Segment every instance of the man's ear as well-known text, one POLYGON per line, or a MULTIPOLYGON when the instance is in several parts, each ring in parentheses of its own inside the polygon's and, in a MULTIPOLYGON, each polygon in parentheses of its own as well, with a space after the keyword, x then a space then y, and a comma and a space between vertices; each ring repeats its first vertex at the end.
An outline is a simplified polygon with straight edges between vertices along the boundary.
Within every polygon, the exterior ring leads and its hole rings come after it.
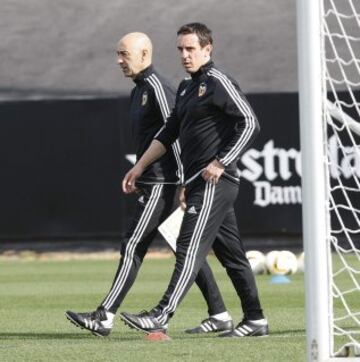
POLYGON ((211 56, 213 49, 213 48, 212 44, 207 44, 205 47, 207 51, 207 53, 211 56))
POLYGON ((148 55, 148 53, 149 53, 147 49, 143 49, 142 52, 142 62, 143 62, 147 59, 148 55))

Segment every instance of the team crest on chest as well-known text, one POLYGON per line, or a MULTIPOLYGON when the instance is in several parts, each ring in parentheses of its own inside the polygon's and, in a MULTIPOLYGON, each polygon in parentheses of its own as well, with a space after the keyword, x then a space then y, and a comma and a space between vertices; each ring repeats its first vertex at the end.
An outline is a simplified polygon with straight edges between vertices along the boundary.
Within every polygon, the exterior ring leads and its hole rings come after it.
POLYGON ((146 90, 142 95, 142 100, 141 105, 144 106, 145 106, 148 100, 148 94, 146 90))
POLYGON ((201 83, 199 87, 198 96, 201 97, 206 93, 207 87, 205 83, 201 83))

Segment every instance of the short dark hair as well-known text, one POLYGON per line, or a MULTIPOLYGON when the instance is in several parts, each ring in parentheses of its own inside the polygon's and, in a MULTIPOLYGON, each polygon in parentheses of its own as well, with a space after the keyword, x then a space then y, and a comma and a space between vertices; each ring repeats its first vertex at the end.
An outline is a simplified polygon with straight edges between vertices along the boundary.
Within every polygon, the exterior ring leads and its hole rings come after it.
POLYGON ((209 44, 213 44, 212 32, 206 25, 202 23, 195 22, 193 23, 189 23, 184 25, 180 27, 176 35, 196 34, 199 40, 200 45, 202 48, 209 44))

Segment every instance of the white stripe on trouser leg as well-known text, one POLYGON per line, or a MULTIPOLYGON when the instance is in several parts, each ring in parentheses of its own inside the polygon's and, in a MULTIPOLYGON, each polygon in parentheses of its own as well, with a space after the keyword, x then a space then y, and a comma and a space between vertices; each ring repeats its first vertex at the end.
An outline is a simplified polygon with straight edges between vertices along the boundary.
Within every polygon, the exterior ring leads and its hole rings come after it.
POLYGON ((134 231, 127 244, 126 249, 124 255, 124 259, 121 270, 120 270, 111 290, 102 305, 107 309, 109 309, 116 299, 121 291, 129 274, 133 262, 134 252, 136 247, 140 241, 147 226, 156 207, 162 192, 163 186, 162 184, 158 184, 153 186, 151 194, 148 202, 147 203, 138 223, 134 231))
POLYGON ((186 255, 184 265, 182 269, 181 274, 177 282, 173 292, 170 297, 168 305, 163 309, 161 314, 158 318, 159 322, 165 323, 167 319, 167 315, 175 311, 179 300, 187 285, 193 271, 196 259, 197 250, 211 210, 215 191, 215 185, 208 183, 206 183, 204 195, 204 199, 202 207, 192 235, 186 255))
POLYGON ((215 185, 207 183, 205 187, 204 197, 202 209, 199 214, 199 217, 195 226, 193 234, 190 241, 186 257, 185 258, 184 266, 176 286, 172 295, 169 300, 169 303, 167 307, 163 309, 163 312, 159 319, 160 320, 165 323, 167 318, 167 314, 175 310, 179 299, 192 273, 195 261, 194 259, 202 234, 204 228, 206 224, 209 213, 211 209, 213 199, 213 195, 215 190, 215 185))
MULTIPOLYGON (((191 255, 187 262, 192 263, 191 269, 188 269, 190 276, 192 272, 195 264, 197 250, 205 227, 212 207, 212 204, 215 191, 215 185, 212 184, 207 182, 206 187, 204 194, 203 208, 206 206, 205 212, 203 213, 202 218, 199 217, 198 221, 195 227, 194 232, 191 239, 195 242, 190 241, 190 249, 192 244, 192 250, 188 250, 188 254, 191 255), (201 225, 198 229, 197 225, 201 225)), ((180 289, 184 289, 188 281, 188 277, 187 276, 179 286, 180 289)), ((181 294, 177 297, 176 304, 177 306, 178 300, 181 296, 181 294)), ((179 292, 182 293, 182 290, 179 292)), ((183 264, 186 265, 186 263, 183 264)))
POLYGON ((194 247, 198 239, 197 238, 201 229, 206 213, 206 208, 208 205, 209 187, 210 183, 206 183, 205 186, 202 209, 201 210, 192 235, 190 241, 186 254, 183 267, 179 278, 176 284, 173 292, 169 299, 168 305, 164 308, 162 314, 158 318, 159 321, 165 323, 167 319, 167 315, 174 309, 174 305, 176 300, 176 296, 183 291, 184 285, 189 278, 191 274, 193 253, 194 247))
POLYGON ((144 232, 155 209, 160 196, 162 191, 163 185, 155 185, 152 190, 148 203, 147 203, 139 221, 126 247, 124 255, 124 261, 122 267, 112 288, 106 299, 102 305, 109 310, 114 301, 118 296, 126 280, 130 271, 133 260, 134 252, 137 245, 140 242, 144 232))

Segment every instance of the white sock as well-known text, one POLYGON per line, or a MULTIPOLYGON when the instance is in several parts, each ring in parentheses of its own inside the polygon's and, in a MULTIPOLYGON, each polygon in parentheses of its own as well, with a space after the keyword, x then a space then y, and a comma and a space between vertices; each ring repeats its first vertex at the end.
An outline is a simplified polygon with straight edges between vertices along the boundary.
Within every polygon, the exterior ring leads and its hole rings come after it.
POLYGON ((113 323, 115 316, 116 315, 108 311, 104 312, 106 313, 107 320, 105 320, 101 322, 105 328, 111 328, 113 327, 113 323))
POLYGON ((268 323, 266 319, 260 319, 258 320, 248 320, 252 323, 256 325, 263 326, 261 325, 266 325, 268 323))
POLYGON ((209 316, 212 318, 216 319, 220 321, 227 321, 232 320, 232 318, 228 312, 227 311, 213 315, 209 316))

